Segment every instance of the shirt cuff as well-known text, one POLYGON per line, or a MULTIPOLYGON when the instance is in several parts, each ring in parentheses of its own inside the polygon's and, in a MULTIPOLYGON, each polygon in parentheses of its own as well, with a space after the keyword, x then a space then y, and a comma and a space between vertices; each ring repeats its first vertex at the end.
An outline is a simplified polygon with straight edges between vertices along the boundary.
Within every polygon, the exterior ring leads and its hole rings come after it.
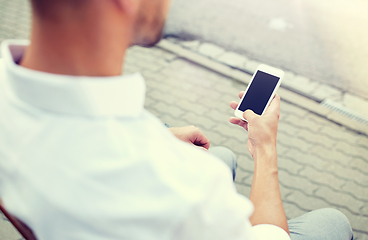
POLYGON ((268 224, 261 224, 259 225, 253 226, 252 229, 258 240, 290 240, 290 236, 288 235, 286 231, 279 227, 274 225, 268 224))

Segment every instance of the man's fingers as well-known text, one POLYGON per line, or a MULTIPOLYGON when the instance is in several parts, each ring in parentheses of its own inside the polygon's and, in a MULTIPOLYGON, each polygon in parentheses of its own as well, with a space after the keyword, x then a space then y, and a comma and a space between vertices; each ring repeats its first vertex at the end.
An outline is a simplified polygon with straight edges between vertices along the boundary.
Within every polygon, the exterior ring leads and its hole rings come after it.
POLYGON ((198 144, 194 144, 200 147, 204 148, 208 150, 210 146, 210 141, 206 138, 207 139, 203 139, 201 140, 205 142, 199 142, 198 144))
POLYGON ((230 103, 230 107, 235 110, 237 108, 238 104, 237 102, 233 101, 230 103))
POLYGON ((200 146, 196 146, 196 145, 194 146, 200 149, 208 152, 208 148, 207 148, 200 146))
POLYGON ((179 139, 185 142, 208 149, 210 145, 210 142, 208 138, 202 133, 200 129, 194 126, 188 126, 184 127, 172 127, 168 129, 179 139))
POLYGON ((239 123, 242 122, 240 121, 245 122, 240 119, 241 118, 232 117, 229 119, 230 123, 239 125, 239 123))
POLYGON ((271 102, 267 110, 265 111, 268 112, 274 112, 279 113, 280 109, 280 102, 281 100, 279 95, 277 93, 271 102))
POLYGON ((210 146, 210 142, 209 140, 203 133, 199 128, 196 128, 196 133, 194 135, 194 140, 193 138, 192 142, 194 145, 202 147, 208 149, 210 146))
MULTIPOLYGON (((237 108, 238 104, 237 102, 233 101, 230 103, 231 108, 233 108, 235 110, 237 108)), ((242 98, 244 94, 244 91, 241 91, 239 94, 239 98, 242 98)))
POLYGON ((241 126, 242 127, 246 129, 247 131, 248 129, 248 123, 239 118, 233 117, 232 117, 229 119, 230 123, 241 126))
POLYGON ((255 114, 252 110, 249 109, 247 110, 243 113, 243 118, 249 122, 250 121, 252 121, 252 119, 260 115, 255 114))

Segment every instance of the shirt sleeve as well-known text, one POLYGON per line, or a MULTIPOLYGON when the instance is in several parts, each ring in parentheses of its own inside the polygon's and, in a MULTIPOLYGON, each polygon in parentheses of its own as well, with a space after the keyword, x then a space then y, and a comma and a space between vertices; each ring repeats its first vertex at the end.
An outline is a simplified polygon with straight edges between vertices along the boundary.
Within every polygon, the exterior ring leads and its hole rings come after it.
POLYGON ((279 227, 274 225, 266 224, 262 224, 252 227, 253 232, 257 239, 258 240, 290 240, 290 236, 286 233, 286 231, 279 227))
MULTIPOLYGON (((244 196, 237 193, 231 174, 227 165, 220 160, 216 159, 212 159, 212 156, 203 151, 195 149, 199 156, 193 156, 193 159, 201 159, 201 161, 196 161, 197 169, 206 169, 205 176, 192 174, 191 181, 185 181, 186 187, 189 191, 184 191, 178 188, 177 192, 183 192, 185 199, 191 200, 187 204, 187 208, 182 208, 182 220, 176 226, 174 231, 176 240, 184 240, 188 239, 197 240, 221 240, 225 239, 238 240, 290 240, 287 233, 282 229, 272 225, 261 225, 253 227, 249 219, 254 210, 254 206, 250 200, 244 196)), ((188 148, 188 152, 193 148, 188 148)))

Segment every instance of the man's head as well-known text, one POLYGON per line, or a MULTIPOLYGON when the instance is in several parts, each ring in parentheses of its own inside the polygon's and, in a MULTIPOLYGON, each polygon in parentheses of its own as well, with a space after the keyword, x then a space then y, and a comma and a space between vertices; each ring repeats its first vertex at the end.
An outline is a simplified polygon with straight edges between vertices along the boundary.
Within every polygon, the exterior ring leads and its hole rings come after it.
POLYGON ((166 18, 170 3, 170 0, 144 0, 141 1, 137 16, 135 21, 134 26, 133 34, 134 38, 132 43, 143 46, 151 46, 157 43, 161 38, 165 23, 166 18))
POLYGON ((171 0, 31 0, 33 11, 34 19, 37 19, 39 23, 44 22, 61 22, 70 19, 75 19, 75 15, 82 16, 79 20, 88 19, 87 14, 93 14, 93 11, 88 11, 94 8, 105 9, 112 14, 121 13, 129 24, 126 26, 131 28, 131 39, 130 44, 132 45, 151 46, 157 43, 161 38, 162 32, 164 27, 167 14, 171 0), (82 17, 86 14, 86 18, 82 17))
POLYGON ((121 74, 127 48, 132 45, 151 46, 160 40, 169 6, 171 0, 31 0, 33 12, 33 19, 31 35, 31 43, 27 48, 20 63, 24 67, 35 70, 58 74, 93 76, 112 76, 121 74))

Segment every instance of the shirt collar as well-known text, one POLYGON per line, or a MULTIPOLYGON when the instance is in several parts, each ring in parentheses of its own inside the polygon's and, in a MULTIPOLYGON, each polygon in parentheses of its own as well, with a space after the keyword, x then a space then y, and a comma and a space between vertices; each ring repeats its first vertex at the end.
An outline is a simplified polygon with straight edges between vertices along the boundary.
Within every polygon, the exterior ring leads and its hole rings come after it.
POLYGON ((63 114, 93 116, 111 116, 115 115, 131 117, 136 117, 140 114, 144 107, 145 93, 145 85, 143 77, 138 73, 126 76, 96 77, 60 75, 42 72, 28 69, 15 64, 20 61, 26 48, 29 44, 29 40, 4 40, 1 46, 1 53, 4 59, 5 76, 15 97, 26 103, 43 110, 63 114))

